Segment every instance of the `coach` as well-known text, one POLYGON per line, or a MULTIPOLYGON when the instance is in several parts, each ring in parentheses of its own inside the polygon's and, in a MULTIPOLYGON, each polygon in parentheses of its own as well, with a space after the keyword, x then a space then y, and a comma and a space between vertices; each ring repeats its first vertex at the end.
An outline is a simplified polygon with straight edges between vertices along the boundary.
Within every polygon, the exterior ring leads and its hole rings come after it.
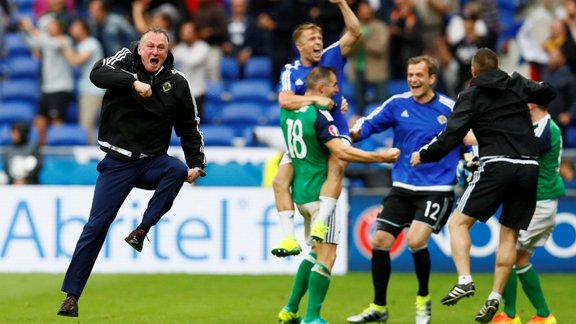
POLYGON ((104 59, 95 64, 90 76, 92 82, 98 87, 107 89, 103 101, 98 138, 99 147, 107 153, 97 167, 99 174, 95 188, 89 219, 78 241, 61 289, 67 296, 57 315, 78 317, 78 300, 86 284, 110 226, 124 201, 133 187, 155 191, 143 216, 141 224, 125 238, 126 242, 140 253, 147 233, 171 207, 184 182, 192 183, 200 176, 204 176, 205 161, 202 136, 198 128, 199 122, 195 103, 184 75, 173 69, 173 57, 169 50, 169 41, 167 33, 160 29, 152 28, 143 33, 138 44, 120 50, 113 56, 104 59), (181 140, 187 166, 179 160, 167 155, 173 126, 181 140))

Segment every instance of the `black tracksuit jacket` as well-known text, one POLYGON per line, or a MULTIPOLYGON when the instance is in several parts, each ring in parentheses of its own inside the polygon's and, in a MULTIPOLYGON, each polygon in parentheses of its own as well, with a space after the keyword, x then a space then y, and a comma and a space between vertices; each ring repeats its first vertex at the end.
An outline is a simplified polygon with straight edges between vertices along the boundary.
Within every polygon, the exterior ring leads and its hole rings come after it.
MULTIPOLYGON (((97 62, 92 69, 90 76, 91 81, 97 86, 107 90, 104 96, 99 129, 98 140, 132 152, 137 156, 141 153, 149 155, 161 155, 166 154, 169 147, 173 126, 180 138, 186 161, 189 168, 198 167, 204 169, 206 165, 202 135, 199 130, 199 120, 195 103, 189 89, 188 83, 185 77, 173 68, 173 56, 170 52, 162 68, 155 76, 146 71, 137 52, 135 43, 129 48, 123 48, 114 55, 97 62), (152 88, 152 96, 144 99, 132 88, 135 80, 151 84, 152 88)), ((126 158, 114 151, 101 145, 101 149, 110 154, 121 159, 126 158)))
POLYGON ((556 92, 548 83, 538 83, 527 79, 517 73, 509 74, 497 69, 481 73, 472 80, 470 88, 461 92, 457 99, 452 114, 448 120, 446 129, 426 147, 420 151, 420 158, 422 162, 429 162, 438 161, 453 148, 461 143, 465 135, 472 129, 477 139, 479 146, 479 155, 481 159, 493 157, 505 157, 521 159, 536 159, 538 155, 537 141, 535 137, 527 103, 533 103, 545 105, 555 97, 556 92))

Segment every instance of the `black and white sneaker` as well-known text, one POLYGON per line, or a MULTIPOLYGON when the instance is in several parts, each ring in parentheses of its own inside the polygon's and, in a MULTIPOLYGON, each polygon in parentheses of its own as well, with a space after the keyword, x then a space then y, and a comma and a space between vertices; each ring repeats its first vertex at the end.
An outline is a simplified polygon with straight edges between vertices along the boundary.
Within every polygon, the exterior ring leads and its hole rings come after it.
POLYGON ((484 323, 489 323, 493 318, 498 310, 499 306, 499 301, 496 299, 488 299, 482 307, 480 311, 475 315, 475 319, 477 322, 484 323))
POLYGON ((351 324, 356 324, 376 322, 377 323, 385 323, 388 319, 389 315, 386 307, 378 306, 374 304, 370 304, 369 307, 362 311, 362 313, 348 317, 347 322, 351 324))
POLYGON ((475 292, 475 286, 473 282, 466 284, 456 284, 451 290, 440 302, 444 305, 455 305, 461 298, 473 296, 475 292))

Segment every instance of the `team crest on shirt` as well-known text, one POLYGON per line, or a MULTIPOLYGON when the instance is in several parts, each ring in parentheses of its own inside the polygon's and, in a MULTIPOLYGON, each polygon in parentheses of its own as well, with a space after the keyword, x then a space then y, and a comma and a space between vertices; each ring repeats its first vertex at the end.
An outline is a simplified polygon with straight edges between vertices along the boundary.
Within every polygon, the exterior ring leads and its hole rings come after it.
POLYGON ((329 133, 333 136, 336 137, 340 136, 338 129, 335 125, 330 125, 328 129, 329 133))
POLYGON ((444 115, 440 115, 437 117, 437 121, 442 125, 446 124, 447 120, 447 117, 444 115))
POLYGON ((295 81, 295 85, 299 86, 304 84, 304 81, 300 80, 302 79, 298 79, 295 81))
POLYGON ((170 82, 168 81, 166 82, 162 85, 163 92, 164 91, 166 93, 172 89, 172 86, 170 82))

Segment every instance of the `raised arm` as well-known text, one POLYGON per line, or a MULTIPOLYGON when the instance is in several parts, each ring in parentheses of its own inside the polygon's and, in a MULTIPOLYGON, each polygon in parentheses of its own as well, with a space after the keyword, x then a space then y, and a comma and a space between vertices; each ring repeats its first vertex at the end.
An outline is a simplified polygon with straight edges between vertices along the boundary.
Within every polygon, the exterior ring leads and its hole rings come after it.
POLYGON ((358 19, 345 0, 330 0, 331 3, 336 4, 339 8, 342 14, 346 29, 345 33, 342 36, 339 41, 341 50, 343 56, 347 56, 361 36, 361 29, 360 24, 358 19))

